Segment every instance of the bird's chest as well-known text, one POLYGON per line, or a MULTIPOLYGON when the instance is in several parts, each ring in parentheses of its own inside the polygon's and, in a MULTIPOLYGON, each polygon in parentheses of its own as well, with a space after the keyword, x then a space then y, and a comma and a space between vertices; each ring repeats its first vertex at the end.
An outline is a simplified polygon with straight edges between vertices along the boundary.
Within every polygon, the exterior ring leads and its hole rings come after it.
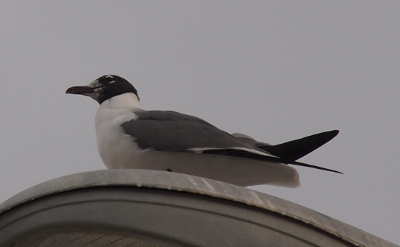
POLYGON ((122 123, 135 117, 134 113, 125 113, 109 111, 104 111, 96 114, 96 131, 98 151, 105 165, 109 168, 125 168, 131 165, 137 157, 142 152, 134 141, 132 137, 124 133, 121 127, 122 123))

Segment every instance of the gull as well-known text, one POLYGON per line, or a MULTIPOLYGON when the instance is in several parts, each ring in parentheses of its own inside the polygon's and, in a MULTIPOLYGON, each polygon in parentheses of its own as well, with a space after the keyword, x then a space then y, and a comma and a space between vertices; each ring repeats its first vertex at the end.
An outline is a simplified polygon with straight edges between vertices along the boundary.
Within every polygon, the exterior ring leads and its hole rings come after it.
POLYGON ((89 96, 100 104, 95 117, 95 125, 98 151, 105 166, 110 169, 138 169, 161 170, 209 178, 241 186, 249 186, 265 184, 294 188, 300 185, 298 171, 290 165, 303 166, 338 173, 342 172, 296 161, 321 146, 336 136, 339 131, 333 130, 276 145, 272 145, 257 141, 251 137, 240 133, 230 134, 197 117, 172 111, 151 110, 147 111, 140 108, 138 92, 134 86, 125 79, 116 75, 103 75, 86 86, 76 86, 68 88, 66 93, 89 96))

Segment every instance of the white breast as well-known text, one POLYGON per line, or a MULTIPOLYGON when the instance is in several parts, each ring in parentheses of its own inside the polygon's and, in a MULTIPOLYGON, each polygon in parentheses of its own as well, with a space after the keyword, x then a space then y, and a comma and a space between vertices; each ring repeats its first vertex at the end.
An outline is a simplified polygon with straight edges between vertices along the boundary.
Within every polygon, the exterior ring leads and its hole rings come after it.
POLYGON ((95 122, 98 150, 101 157, 105 165, 109 168, 125 168, 134 162, 137 156, 137 154, 141 152, 139 148, 129 135, 123 133, 121 126, 122 123, 136 118, 134 112, 140 110, 137 96, 130 93, 125 94, 114 97, 102 103, 99 108, 96 115, 95 122))

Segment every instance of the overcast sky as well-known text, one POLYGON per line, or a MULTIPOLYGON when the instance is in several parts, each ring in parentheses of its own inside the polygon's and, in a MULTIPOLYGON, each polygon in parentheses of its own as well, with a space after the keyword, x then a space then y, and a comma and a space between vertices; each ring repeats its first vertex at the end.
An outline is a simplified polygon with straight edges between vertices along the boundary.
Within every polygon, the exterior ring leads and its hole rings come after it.
POLYGON ((98 106, 96 102, 85 97, 66 95, 65 90, 72 85, 85 85, 103 74, 116 74, 126 78, 138 89, 143 109, 167 109, 198 116, 226 131, 245 133, 259 140, 276 144, 327 130, 340 129, 339 136, 301 161, 342 171, 344 175, 298 167, 302 186, 297 189, 258 186, 252 188, 308 207, 400 245, 400 173, 399 154, 400 124, 400 1, 99 1, 80 1, 0 1, 0 47, 2 78, 0 131, 1 183, 0 202, 37 183, 69 174, 105 168, 97 152, 94 125, 94 117, 98 106))

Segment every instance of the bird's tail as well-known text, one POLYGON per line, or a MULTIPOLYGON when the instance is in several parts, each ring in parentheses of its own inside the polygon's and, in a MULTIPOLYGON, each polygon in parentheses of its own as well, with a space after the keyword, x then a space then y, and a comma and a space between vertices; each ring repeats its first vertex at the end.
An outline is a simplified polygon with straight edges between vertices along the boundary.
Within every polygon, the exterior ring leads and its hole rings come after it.
POLYGON ((308 154, 328 142, 336 136, 340 132, 337 130, 328 131, 316 134, 299 139, 291 141, 276 145, 271 145, 259 143, 254 145, 259 148, 285 160, 289 161, 290 164, 296 165, 318 169, 332 172, 341 173, 341 172, 334 170, 295 161, 308 154))
POLYGON ((334 170, 326 168, 308 164, 296 161, 300 158, 306 155, 320 147, 335 137, 339 132, 338 130, 333 130, 316 134, 299 139, 294 140, 280 144, 274 145, 266 144, 268 143, 259 142, 248 136, 243 134, 237 133, 233 134, 233 136, 245 143, 267 152, 275 156, 280 158, 280 161, 287 164, 291 164, 306 167, 318 169, 332 172, 341 173, 341 172, 334 170))
POLYGON ((276 145, 270 145, 263 143, 256 143, 255 146, 274 155, 287 160, 295 161, 320 147, 335 137, 339 132, 338 130, 329 131, 316 134, 299 139, 291 141, 276 145))

